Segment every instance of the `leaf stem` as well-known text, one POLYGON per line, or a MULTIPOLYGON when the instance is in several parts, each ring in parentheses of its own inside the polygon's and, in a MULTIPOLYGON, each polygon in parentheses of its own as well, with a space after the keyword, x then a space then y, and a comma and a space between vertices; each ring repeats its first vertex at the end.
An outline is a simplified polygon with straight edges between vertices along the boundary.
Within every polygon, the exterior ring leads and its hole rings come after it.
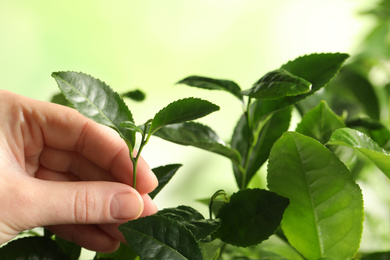
MULTIPOLYGON (((142 131, 141 133, 142 139, 141 137, 141 142, 137 151, 137 153, 134 157, 133 150, 133 149, 130 142, 126 140, 126 142, 129 148, 130 159, 131 159, 133 166, 133 188, 136 189, 137 181, 137 164, 144 146, 147 144, 150 138, 151 134, 149 133, 145 133, 145 131, 142 131)), ((148 128, 147 127, 148 122, 146 122, 144 126, 144 130, 148 128)))

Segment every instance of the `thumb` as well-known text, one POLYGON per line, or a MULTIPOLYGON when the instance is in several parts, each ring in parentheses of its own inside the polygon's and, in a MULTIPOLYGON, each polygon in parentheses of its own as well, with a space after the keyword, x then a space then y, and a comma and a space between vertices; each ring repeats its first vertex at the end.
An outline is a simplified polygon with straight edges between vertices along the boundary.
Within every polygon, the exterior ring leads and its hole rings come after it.
POLYGON ((143 211, 143 200, 139 193, 131 187, 122 183, 93 181, 83 182, 61 182, 47 181, 34 179, 35 183, 28 208, 31 212, 27 213, 34 226, 42 226, 64 224, 92 224, 115 223, 120 223, 127 220, 138 218, 143 211))

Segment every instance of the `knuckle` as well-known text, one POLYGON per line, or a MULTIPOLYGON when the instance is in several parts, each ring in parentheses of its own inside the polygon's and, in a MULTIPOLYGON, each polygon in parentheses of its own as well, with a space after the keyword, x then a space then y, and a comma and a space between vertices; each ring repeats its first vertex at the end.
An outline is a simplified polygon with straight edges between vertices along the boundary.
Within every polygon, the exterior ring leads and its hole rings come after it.
POLYGON ((77 190, 75 194, 74 207, 74 217, 75 223, 80 224, 85 224, 90 222, 93 215, 96 210, 96 200, 95 193, 86 187, 77 190))

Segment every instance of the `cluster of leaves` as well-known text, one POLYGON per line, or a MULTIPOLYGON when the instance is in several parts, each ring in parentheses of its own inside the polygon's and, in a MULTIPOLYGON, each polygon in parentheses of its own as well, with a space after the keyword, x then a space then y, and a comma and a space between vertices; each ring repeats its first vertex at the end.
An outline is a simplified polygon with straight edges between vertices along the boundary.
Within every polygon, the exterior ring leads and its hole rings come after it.
MULTIPOLYGON (((272 255, 277 258, 294 259, 317 259, 321 258, 342 259, 352 258, 358 250, 363 226, 363 202, 362 195, 349 170, 332 150, 325 146, 349 146, 362 152, 390 176, 388 166, 382 160, 389 155, 365 134, 346 127, 344 119, 336 115, 324 101, 303 115, 301 121, 294 132, 288 131, 293 106, 323 88, 338 72, 348 55, 339 53, 323 53, 300 57, 261 77, 250 89, 242 91, 240 87, 232 81, 193 76, 183 79, 178 83, 211 90, 223 90, 234 95, 246 108, 235 128, 230 145, 225 144, 210 127, 190 121, 204 116, 219 109, 215 104, 196 98, 186 98, 173 102, 155 114, 154 118, 141 125, 136 125, 129 109, 121 97, 103 82, 83 73, 69 72, 58 72, 52 74, 68 102, 86 116, 116 130, 129 146, 129 154, 135 165, 142 149, 153 135, 178 144, 190 145, 225 156, 231 161, 238 188, 237 192, 230 196, 220 190, 212 197, 211 204, 221 195, 225 202, 216 209, 216 219, 206 219, 199 212, 188 206, 164 209, 153 215, 128 222, 118 227, 128 242, 113 254, 96 254, 96 259, 159 259, 218 259, 223 256, 236 254, 232 247, 245 247, 256 250, 259 257, 272 255), (249 189, 248 184, 256 172, 268 160, 268 189, 249 189), (260 245, 276 232, 285 250, 271 250, 260 245), (133 156, 137 136, 141 136, 137 156, 133 156)), ((39 238, 44 249, 50 244, 48 254, 64 254, 63 259, 77 259, 77 246, 49 235, 39 238), (76 252, 75 256, 65 256, 71 252, 76 252)), ((151 196, 156 196, 181 165, 168 165, 153 169, 161 183, 151 196)), ((14 241, 1 249, 5 252, 17 244, 31 241, 31 237, 14 241)), ((133 186, 137 185, 135 175, 133 186)))

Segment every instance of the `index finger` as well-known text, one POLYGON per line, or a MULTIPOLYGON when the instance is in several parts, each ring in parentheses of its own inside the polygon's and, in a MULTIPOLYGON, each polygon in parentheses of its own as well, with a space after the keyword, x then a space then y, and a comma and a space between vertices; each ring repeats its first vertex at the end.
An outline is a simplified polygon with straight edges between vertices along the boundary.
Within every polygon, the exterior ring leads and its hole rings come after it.
MULTIPOLYGON (((124 183, 132 185, 132 180, 133 170, 128 148, 126 144, 114 130, 99 124, 85 117, 75 110, 70 108, 55 104, 35 100, 19 96, 23 100, 19 102, 25 122, 30 126, 38 123, 40 130, 41 138, 37 137, 35 140, 43 139, 43 145, 68 151, 76 151, 99 167, 112 173, 115 178, 124 183)), ((141 157, 137 165, 137 190, 141 193, 150 193, 157 185, 157 180, 150 168, 141 157)), ((36 131, 30 135, 37 135, 36 131)), ((35 136, 30 137, 35 139, 35 136)))

